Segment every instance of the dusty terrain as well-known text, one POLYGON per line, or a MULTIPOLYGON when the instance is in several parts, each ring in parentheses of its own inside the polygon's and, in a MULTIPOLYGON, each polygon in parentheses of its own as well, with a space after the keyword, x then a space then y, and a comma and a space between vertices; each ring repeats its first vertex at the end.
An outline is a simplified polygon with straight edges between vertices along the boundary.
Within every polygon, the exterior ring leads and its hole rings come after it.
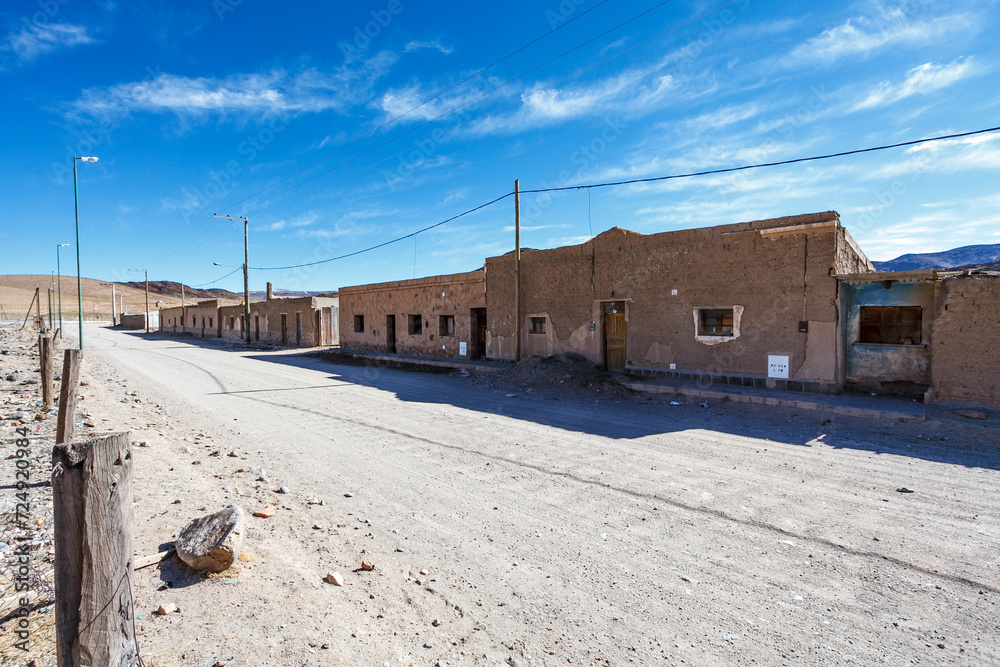
MULTIPOLYGON (((934 664, 988 665, 1000 663, 1000 498, 996 492, 1000 459, 1000 417, 971 422, 936 408, 920 424, 858 419, 740 404, 670 406, 666 400, 571 392, 519 392, 520 384, 331 364, 298 352, 243 350, 213 341, 151 337, 88 327, 82 408, 99 430, 134 432, 136 551, 141 556, 166 548, 186 521, 236 501, 252 512, 273 504, 273 518, 251 518, 238 567, 220 577, 195 576, 172 557, 134 576, 141 645, 146 665, 313 665, 934 664), (172 601, 182 612, 159 617, 151 611, 172 601), (322 580, 333 571, 344 576, 343 588, 322 580), (375 562, 372 572, 359 570, 362 559, 375 562)), ((25 387, 4 381, 6 360, 0 355, 0 388, 20 398, 25 387)), ((0 436, 10 437, 14 421, 6 419, 0 436)))

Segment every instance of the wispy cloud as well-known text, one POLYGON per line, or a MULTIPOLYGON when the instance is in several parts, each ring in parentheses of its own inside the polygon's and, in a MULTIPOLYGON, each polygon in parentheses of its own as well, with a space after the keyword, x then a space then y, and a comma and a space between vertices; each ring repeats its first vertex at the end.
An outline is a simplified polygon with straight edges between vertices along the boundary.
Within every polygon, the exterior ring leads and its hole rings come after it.
POLYGON ((63 48, 69 48, 79 45, 97 43, 86 26, 65 23, 49 24, 37 24, 33 23, 10 33, 5 38, 0 49, 12 52, 19 61, 26 62, 33 60, 39 56, 63 48))
POLYGON ((187 77, 162 73, 144 81, 120 84, 105 88, 87 88, 70 107, 70 114, 83 114, 99 118, 119 116, 127 112, 169 113, 185 119, 213 116, 238 118, 255 115, 312 113, 330 110, 343 110, 368 99, 375 82, 389 72, 397 57, 389 52, 381 52, 369 60, 353 63, 330 72, 309 68, 292 73, 280 68, 264 73, 234 74, 224 78, 208 77, 187 77))
POLYGON ((430 49, 439 51, 444 54, 449 54, 453 52, 453 47, 443 45, 440 40, 434 39, 436 40, 428 41, 413 40, 406 44, 403 50, 404 53, 409 53, 425 49, 430 49))
POLYGON ((917 94, 925 95, 930 94, 949 86, 961 80, 975 75, 977 71, 972 58, 963 58, 946 65, 930 63, 923 64, 908 71, 904 81, 895 84, 888 81, 883 81, 852 107, 851 111, 875 108, 891 104, 917 94))
POLYGON ((923 46, 934 42, 946 35, 974 29, 974 25, 970 18, 963 14, 954 14, 927 20, 915 20, 901 9, 883 9, 872 15, 854 17, 839 25, 826 30, 819 35, 807 40, 795 48, 786 59, 786 64, 796 66, 804 62, 830 64, 847 57, 867 57, 890 46, 909 45, 923 46))
POLYGON ((319 215, 310 210, 308 213, 290 220, 283 219, 258 228, 258 231, 279 231, 288 228, 299 228, 313 225, 320 219, 319 215))

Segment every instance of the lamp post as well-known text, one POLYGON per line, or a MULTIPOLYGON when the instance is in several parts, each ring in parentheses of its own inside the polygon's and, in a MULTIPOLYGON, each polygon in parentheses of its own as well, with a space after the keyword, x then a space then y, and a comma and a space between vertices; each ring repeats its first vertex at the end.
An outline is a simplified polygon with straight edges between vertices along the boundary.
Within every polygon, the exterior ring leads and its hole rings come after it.
POLYGON ((62 338, 63 320, 61 298, 61 279, 60 256, 60 247, 69 247, 70 244, 66 243, 57 245, 57 278, 58 282, 57 286, 58 292, 59 329, 59 337, 62 338))
POLYGON ((78 298, 79 348, 82 354, 83 346, 83 317, 82 294, 82 284, 80 258, 79 219, 78 192, 77 159, 85 162, 96 163, 99 158, 91 156, 89 157, 73 157, 73 164, 74 186, 74 193, 76 240, 77 272, 78 298))

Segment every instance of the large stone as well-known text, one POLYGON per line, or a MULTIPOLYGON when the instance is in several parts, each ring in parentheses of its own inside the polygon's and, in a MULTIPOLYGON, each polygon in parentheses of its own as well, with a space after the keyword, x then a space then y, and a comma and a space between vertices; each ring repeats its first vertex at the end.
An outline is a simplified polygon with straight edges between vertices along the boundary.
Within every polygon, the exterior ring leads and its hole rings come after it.
POLYGON ((222 511, 195 519, 188 523, 180 533, 175 543, 175 547, 178 557, 189 566, 199 571, 212 572, 220 572, 228 569, 239 555, 244 533, 244 512, 238 505, 231 505, 222 511))

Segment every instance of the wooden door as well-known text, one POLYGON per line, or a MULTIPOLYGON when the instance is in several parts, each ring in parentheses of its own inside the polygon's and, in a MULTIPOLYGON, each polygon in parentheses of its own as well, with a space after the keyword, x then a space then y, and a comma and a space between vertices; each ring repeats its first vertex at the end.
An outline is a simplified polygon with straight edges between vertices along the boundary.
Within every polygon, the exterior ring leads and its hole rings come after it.
POLYGON ((388 353, 396 353, 396 328, 395 315, 386 315, 386 348, 388 353))
POLYGON ((485 308, 478 308, 470 310, 471 328, 471 335, 469 355, 469 359, 483 359, 486 355, 486 329, 487 321, 485 308))
POLYGON ((281 345, 287 345, 287 314, 281 314, 281 345))
POLYGON ((626 363, 626 343, 627 335, 624 302, 611 302, 603 304, 604 320, 603 324, 604 336, 604 356, 606 369, 611 372, 624 372, 626 363))

